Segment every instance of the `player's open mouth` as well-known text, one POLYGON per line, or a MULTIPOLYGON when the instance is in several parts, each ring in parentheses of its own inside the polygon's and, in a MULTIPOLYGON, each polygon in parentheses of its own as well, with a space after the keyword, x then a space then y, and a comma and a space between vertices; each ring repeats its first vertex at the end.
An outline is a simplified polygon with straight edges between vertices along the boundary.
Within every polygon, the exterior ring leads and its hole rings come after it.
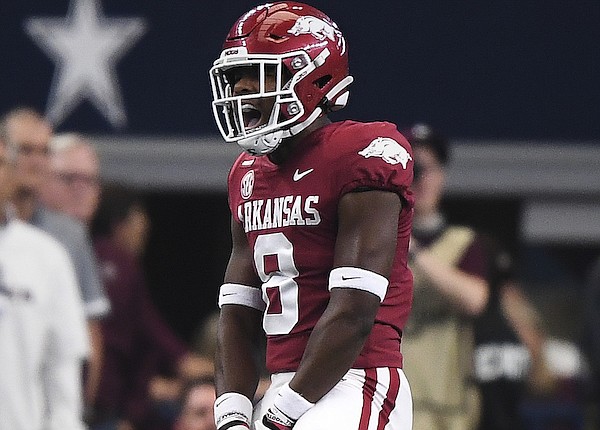
POLYGON ((261 112, 255 107, 249 103, 245 103, 242 107, 242 111, 244 124, 245 129, 252 129, 256 127, 260 124, 261 120, 261 112))

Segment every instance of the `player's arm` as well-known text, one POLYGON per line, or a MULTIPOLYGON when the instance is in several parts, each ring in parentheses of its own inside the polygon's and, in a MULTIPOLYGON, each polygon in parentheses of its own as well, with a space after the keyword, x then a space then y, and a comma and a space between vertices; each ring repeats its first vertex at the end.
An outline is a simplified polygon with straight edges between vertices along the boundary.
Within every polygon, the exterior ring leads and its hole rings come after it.
POLYGON ((489 285, 484 276, 474 273, 469 273, 459 268, 441 261, 430 250, 417 244, 415 240, 411 237, 411 244, 412 264, 422 272, 431 282, 432 286, 447 298, 449 302, 466 315, 473 316, 479 316, 486 308, 489 296, 489 285))
POLYGON ((415 257, 413 263, 424 271, 427 271, 434 286, 448 298, 449 302, 453 304, 465 314, 472 316, 479 316, 485 309, 489 296, 489 287, 487 282, 483 277, 467 273, 449 265, 443 264, 429 252, 425 250, 415 257))
POLYGON ((385 293, 395 254, 399 212, 402 208, 399 195, 389 192, 372 190, 346 194, 339 203, 339 224, 332 275, 330 281, 331 294, 329 304, 313 330, 299 368, 289 385, 283 388, 280 396, 263 421, 269 429, 288 429, 292 427, 296 419, 335 386, 356 360, 372 328, 377 311, 385 293))
POLYGON ((241 225, 232 219, 231 225, 232 237, 232 250, 219 296, 220 310, 215 369, 217 400, 215 404, 215 415, 219 429, 235 429, 249 427, 252 411, 252 400, 257 387, 259 378, 258 367, 254 360, 257 340, 261 333, 261 324, 262 312, 260 308, 260 282, 253 268, 253 254, 241 225))
MULTIPOLYGON (((358 356, 371 329, 382 298, 375 293, 354 288, 332 288, 329 305, 313 331, 298 372, 290 384, 292 388, 301 393, 310 401, 316 401, 331 389, 349 369, 358 356)), ((395 254, 398 221, 401 205, 400 197, 393 192, 375 191, 348 193, 341 200, 339 206, 339 226, 335 252, 334 267, 341 268, 357 268, 364 269, 366 278, 370 274, 379 275, 384 278, 389 278, 395 254)), ((379 282, 374 275, 372 282, 379 282)))

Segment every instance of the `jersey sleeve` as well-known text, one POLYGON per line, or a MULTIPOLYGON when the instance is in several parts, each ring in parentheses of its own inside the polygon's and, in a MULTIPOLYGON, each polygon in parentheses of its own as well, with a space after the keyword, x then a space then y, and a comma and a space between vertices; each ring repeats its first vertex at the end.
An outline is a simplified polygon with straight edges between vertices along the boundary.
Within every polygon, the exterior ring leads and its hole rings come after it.
POLYGON ((409 188, 412 182, 413 174, 413 160, 411 147, 404 137, 399 133, 394 125, 390 123, 370 123, 350 128, 341 139, 345 140, 344 150, 340 157, 336 177, 337 187, 340 191, 340 196, 349 192, 362 188, 386 190, 397 193, 407 201, 410 195, 409 188))

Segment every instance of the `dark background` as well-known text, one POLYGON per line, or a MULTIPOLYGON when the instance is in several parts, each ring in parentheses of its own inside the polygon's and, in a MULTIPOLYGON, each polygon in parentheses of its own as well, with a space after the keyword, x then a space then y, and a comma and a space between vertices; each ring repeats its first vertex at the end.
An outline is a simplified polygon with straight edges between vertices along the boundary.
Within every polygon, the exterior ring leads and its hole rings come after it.
MULTIPOLYGON (((351 72, 356 78, 345 115, 363 120, 388 119, 403 125, 424 119, 436 125, 452 137, 515 138, 587 140, 600 138, 600 2, 593 0, 566 1, 554 0, 443 1, 437 0, 337 1, 315 0, 313 4, 332 16, 345 34, 350 50, 351 72)), ((212 121, 207 71, 219 53, 222 41, 234 21, 256 3, 252 1, 132 0, 101 0, 104 15, 108 17, 143 17, 147 22, 147 31, 118 63, 117 71, 129 120, 129 126, 117 132, 136 134, 212 134, 217 131, 212 121)), ((0 50, 2 54, 0 111, 25 102, 44 109, 55 65, 23 31, 23 20, 33 16, 65 16, 69 7, 68 0, 0 0, 0 50)), ((85 102, 59 128, 98 133, 115 133, 90 103, 85 102)))
MULTIPOLYGON (((565 1, 551 0, 444 1, 440 0, 336 1, 317 0, 310 2, 331 16, 339 25, 349 43, 351 72, 356 80, 352 86, 349 106, 337 115, 362 120, 390 120, 402 126, 425 120, 453 139, 511 140, 591 142, 600 140, 600 3, 596 0, 565 1)), ((106 17, 143 17, 147 23, 147 33, 117 62, 117 74, 129 122, 127 126, 115 131, 90 102, 81 103, 63 123, 57 125, 57 131, 78 131, 95 135, 178 136, 216 135, 217 131, 212 118, 207 73, 230 26, 241 14, 257 4, 253 1, 131 0, 101 0, 103 12, 106 17)), ((169 191, 143 190, 154 226, 145 260, 152 295, 168 320, 184 338, 190 339, 197 324, 206 313, 215 309, 215 297, 226 263, 230 245, 227 201, 224 193, 202 193, 183 189, 169 191)), ((65 17, 70 6, 67 0, 0 0, 0 113, 23 103, 44 110, 56 64, 23 32, 24 19, 36 16, 65 17)), ((517 248, 520 201, 513 199, 463 198, 443 202, 452 221, 469 222, 500 235, 512 248, 517 248)), ((589 254, 561 260, 575 273, 583 273, 589 254)))

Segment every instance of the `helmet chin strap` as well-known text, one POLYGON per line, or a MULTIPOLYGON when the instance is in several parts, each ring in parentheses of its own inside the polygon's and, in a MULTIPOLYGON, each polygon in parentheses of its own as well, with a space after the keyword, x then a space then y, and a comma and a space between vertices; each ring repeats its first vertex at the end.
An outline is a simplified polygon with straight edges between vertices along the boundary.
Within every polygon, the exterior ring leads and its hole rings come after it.
POLYGON ((260 136, 256 136, 244 139, 237 140, 238 145, 243 148, 247 152, 256 156, 260 156, 268 154, 276 149, 284 138, 285 130, 277 130, 260 136))
POLYGON ((317 119, 322 114, 323 110, 321 107, 317 107, 305 121, 288 128, 275 131, 259 136, 239 140, 237 143, 246 151, 253 155, 260 156, 268 154, 274 151, 281 143, 283 139, 291 137, 298 134, 305 129, 317 119))

